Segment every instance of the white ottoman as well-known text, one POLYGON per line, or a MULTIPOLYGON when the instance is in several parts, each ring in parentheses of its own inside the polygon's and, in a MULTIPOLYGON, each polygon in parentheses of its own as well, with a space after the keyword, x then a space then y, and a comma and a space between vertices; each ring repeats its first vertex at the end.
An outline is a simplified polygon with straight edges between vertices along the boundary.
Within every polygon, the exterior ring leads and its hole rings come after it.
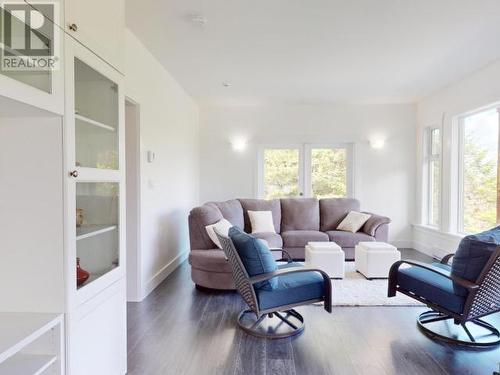
POLYGON ((334 242, 309 242, 305 249, 305 266, 308 267, 320 269, 324 271, 332 278, 343 278, 345 273, 345 269, 344 265, 345 261, 345 252, 334 242))
POLYGON ((389 270, 393 263, 401 259, 401 255, 397 248, 387 243, 381 242, 360 242, 355 248, 355 268, 368 279, 375 278, 388 278, 389 270))

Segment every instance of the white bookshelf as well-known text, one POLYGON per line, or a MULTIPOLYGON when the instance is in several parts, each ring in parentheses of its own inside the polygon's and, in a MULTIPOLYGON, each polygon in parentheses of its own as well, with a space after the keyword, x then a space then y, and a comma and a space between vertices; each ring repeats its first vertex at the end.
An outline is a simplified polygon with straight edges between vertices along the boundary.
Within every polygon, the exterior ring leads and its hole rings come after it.
POLYGON ((64 373, 64 367, 63 318, 62 314, 32 313, 12 313, 0 313, 0 375, 36 375, 45 374, 50 369, 50 373, 59 375, 64 373))

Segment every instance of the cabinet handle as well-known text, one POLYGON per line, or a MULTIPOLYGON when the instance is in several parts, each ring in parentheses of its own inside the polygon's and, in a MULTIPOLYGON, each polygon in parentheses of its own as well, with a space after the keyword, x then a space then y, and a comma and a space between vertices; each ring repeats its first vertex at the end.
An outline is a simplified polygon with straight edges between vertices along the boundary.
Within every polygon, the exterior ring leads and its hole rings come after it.
POLYGON ((70 177, 72 177, 77 178, 79 174, 77 170, 72 170, 74 171, 69 172, 70 177))
POLYGON ((70 30, 76 32, 78 28, 78 26, 74 23, 73 23, 68 26, 70 30))

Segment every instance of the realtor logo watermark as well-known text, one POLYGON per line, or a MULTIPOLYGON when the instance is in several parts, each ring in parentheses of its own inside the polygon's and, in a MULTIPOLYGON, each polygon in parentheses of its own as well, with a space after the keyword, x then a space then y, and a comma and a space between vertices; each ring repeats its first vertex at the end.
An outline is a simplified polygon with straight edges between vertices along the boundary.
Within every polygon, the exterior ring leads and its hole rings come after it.
POLYGON ((57 26, 59 22, 59 4, 55 2, 31 2, 31 4, 4 1, 0 3, 2 10, 0 41, 1 45, 1 69, 5 71, 45 71, 58 70, 60 65, 59 50, 59 30, 57 26))

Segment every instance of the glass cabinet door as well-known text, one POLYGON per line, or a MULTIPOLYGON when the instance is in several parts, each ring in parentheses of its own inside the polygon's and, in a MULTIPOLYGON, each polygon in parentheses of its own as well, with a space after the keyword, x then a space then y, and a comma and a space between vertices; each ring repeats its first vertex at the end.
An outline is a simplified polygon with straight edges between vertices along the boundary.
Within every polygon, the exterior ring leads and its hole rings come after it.
POLYGON ((80 167, 117 170, 119 168, 118 157, 119 138, 118 129, 119 118, 118 113, 118 89, 117 84, 79 60, 75 58, 75 165, 80 167))
POLYGON ((120 113, 124 105, 120 102, 121 88, 117 82, 121 82, 120 78, 89 51, 78 47, 70 61, 73 63, 74 83, 73 109, 67 108, 70 118, 74 118, 74 150, 70 151, 74 164, 74 171, 70 173, 74 178, 76 236, 75 241, 76 281, 77 289, 84 289, 80 295, 84 296, 100 288, 115 279, 123 270, 121 266, 124 260, 120 259, 123 236, 120 225, 123 210, 121 192, 122 172, 120 164, 120 145, 124 142, 120 138, 120 121, 124 121, 120 113), (94 286, 85 289, 90 283, 94 286), (93 283, 101 278, 102 282, 93 283))
POLYGON ((76 182, 76 227, 77 276, 77 288, 88 284, 120 265, 119 251, 119 184, 108 182, 76 182))

